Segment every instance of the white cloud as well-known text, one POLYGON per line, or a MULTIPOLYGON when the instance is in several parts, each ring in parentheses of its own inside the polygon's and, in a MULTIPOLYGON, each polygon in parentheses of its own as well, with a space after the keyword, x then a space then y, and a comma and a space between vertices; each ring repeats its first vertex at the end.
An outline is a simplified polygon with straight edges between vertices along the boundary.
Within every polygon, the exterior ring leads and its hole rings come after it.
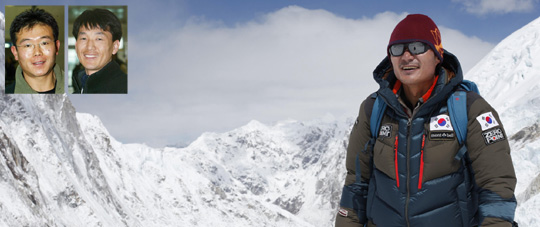
MULTIPOLYGON (((155 39, 143 37, 130 37, 129 96, 113 96, 109 98, 71 96, 77 104, 78 111, 94 113, 101 117, 113 136, 128 142, 145 142, 155 147, 195 138, 204 131, 223 131, 238 127, 254 119, 267 123, 289 119, 308 120, 320 117, 328 113, 338 116, 355 116, 362 100, 379 87, 372 78, 372 71, 386 55, 386 46, 394 26, 406 15, 387 12, 379 14, 372 18, 364 18, 356 20, 344 18, 323 10, 312 10, 291 6, 265 15, 252 21, 230 27, 218 22, 198 18, 191 21, 179 29, 166 34, 149 31, 155 39)), ((468 37, 457 31, 441 27, 444 47, 461 58, 464 69, 470 68, 494 46, 475 38, 468 37)))
POLYGON ((534 9, 535 4, 539 0, 453 0, 451 1, 463 4, 467 12, 474 14, 480 15, 484 15, 490 13, 495 13, 502 14, 511 13, 528 12, 534 9))
POLYGON ((484 41, 476 37, 469 37, 457 30, 444 27, 445 26, 439 26, 441 31, 442 41, 444 48, 452 53, 457 56, 460 62, 465 75, 471 68, 475 66, 477 62, 485 56, 494 46, 494 44, 484 41))

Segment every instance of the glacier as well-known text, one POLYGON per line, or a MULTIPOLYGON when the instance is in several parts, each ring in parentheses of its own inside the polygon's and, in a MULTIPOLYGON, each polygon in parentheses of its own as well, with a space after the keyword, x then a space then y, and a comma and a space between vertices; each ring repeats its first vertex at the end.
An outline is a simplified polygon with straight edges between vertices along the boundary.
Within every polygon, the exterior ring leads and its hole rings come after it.
MULTIPOLYGON (((187 147, 152 148, 142 144, 123 144, 115 140, 96 116, 77 112, 66 95, 4 95, 4 73, 2 69, 0 78, 0 188, 0 226, 302 226, 333 226, 345 175, 345 150, 354 118, 339 119, 329 116, 305 122, 285 120, 270 126, 254 120, 239 128, 223 133, 205 133, 187 147)), ((512 34, 498 45, 464 77, 479 84, 482 94, 499 112, 512 148, 512 157, 518 178, 516 219, 521 226, 540 226, 540 104, 539 82, 540 70, 540 18, 512 34)), ((0 57, 4 65, 4 52, 0 57)), ((3 16, 0 12, 3 30, 3 16)))

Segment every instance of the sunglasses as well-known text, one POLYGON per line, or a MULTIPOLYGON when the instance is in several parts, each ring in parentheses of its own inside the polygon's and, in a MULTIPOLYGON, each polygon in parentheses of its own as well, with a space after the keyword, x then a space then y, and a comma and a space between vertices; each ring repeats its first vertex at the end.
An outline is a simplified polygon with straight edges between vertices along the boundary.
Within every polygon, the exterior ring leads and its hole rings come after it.
POLYGON ((405 43, 404 45, 403 43, 399 44, 395 44, 391 46, 390 45, 389 51, 391 55, 395 57, 400 56, 405 52, 405 48, 407 48, 412 55, 416 55, 424 53, 430 48, 428 45, 422 42, 416 41, 418 42, 405 43))

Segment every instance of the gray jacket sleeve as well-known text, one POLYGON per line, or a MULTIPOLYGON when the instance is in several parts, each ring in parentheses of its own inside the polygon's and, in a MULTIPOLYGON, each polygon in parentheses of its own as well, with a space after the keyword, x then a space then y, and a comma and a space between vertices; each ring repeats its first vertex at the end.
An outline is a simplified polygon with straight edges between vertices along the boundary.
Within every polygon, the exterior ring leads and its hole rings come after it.
POLYGON ((478 212, 481 226, 510 226, 513 221, 516 204, 514 193, 516 182, 516 177, 510 154, 510 149, 507 137, 500 119, 496 111, 482 98, 476 94, 472 92, 472 103, 469 108, 468 119, 467 147, 470 159, 475 178, 475 182, 479 189, 479 210, 478 212))

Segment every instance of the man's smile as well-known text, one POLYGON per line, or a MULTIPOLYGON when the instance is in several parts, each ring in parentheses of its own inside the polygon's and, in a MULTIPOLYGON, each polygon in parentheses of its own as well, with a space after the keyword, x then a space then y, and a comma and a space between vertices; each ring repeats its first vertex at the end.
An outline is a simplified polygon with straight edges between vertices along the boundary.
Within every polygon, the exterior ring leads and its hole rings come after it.
POLYGON ((87 58, 92 59, 97 57, 99 55, 95 54, 84 54, 84 57, 87 58))
POLYGON ((31 63, 36 66, 40 66, 44 64, 45 64, 46 61, 38 61, 31 63))

